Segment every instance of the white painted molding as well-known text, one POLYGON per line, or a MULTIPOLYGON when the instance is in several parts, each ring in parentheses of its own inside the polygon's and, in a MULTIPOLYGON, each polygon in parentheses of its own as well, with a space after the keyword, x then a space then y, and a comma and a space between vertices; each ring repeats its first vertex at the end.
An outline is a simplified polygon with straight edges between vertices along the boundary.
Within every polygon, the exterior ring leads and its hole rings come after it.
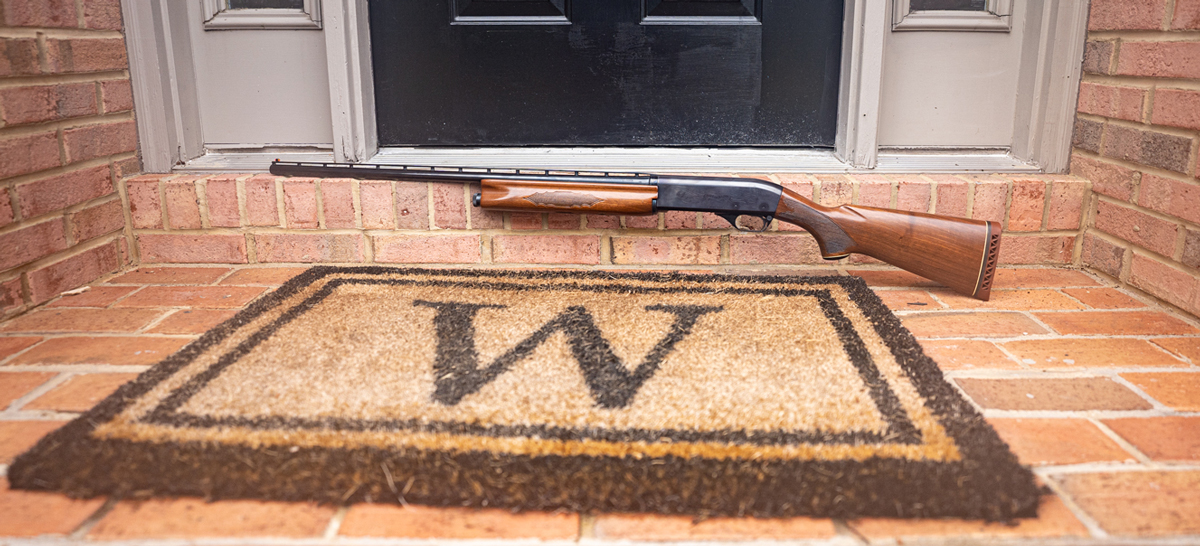
POLYGON ((325 35, 330 91, 335 160, 341 162, 364 162, 375 154, 378 148, 373 77, 371 61, 367 0, 326 0, 325 35))
POLYGON ((888 0, 847 0, 845 9, 838 112, 838 125, 835 140, 836 156, 855 168, 873 168, 876 162, 884 47, 884 42, 887 29, 888 0))
POLYGON ((171 7, 183 5, 167 0, 128 0, 121 2, 138 130, 138 136, 143 172, 168 173, 173 167, 202 154, 201 124, 195 94, 195 83, 190 44, 185 27, 181 30, 179 25, 186 25, 186 15, 171 7))
POLYGON ((1065 172, 1069 166, 1070 150, 1087 28, 1088 2, 1084 0, 1047 0, 1043 3, 1032 3, 1027 19, 1021 63, 1022 71, 1018 87, 1018 97, 1012 155, 1040 166, 1044 172, 1065 172))
POLYGON ((201 0, 201 4, 205 30, 270 29, 292 30, 315 29, 322 29, 322 19, 321 0, 304 0, 303 9, 228 9, 228 0, 201 0))
POLYGON ((947 10, 911 11, 911 0, 892 0, 893 6, 892 31, 965 31, 988 32, 1010 32, 1012 28, 1012 0, 987 0, 984 11, 947 10))

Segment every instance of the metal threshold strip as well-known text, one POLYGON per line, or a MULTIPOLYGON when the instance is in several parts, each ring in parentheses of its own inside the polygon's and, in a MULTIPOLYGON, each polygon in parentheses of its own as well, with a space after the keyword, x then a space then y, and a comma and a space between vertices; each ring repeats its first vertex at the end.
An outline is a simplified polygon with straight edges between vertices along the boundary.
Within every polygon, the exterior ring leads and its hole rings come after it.
MULTIPOLYGON (((380 165, 475 166, 502 168, 525 168, 683 173, 756 172, 850 173, 1037 173, 1040 168, 1015 158, 1003 151, 889 151, 879 154, 876 169, 855 168, 840 160, 830 150, 776 148, 383 148, 366 163, 380 165)), ((332 162, 334 158, 331 152, 293 152, 263 152, 209 153, 176 168, 176 172, 204 173, 223 172, 265 172, 272 159, 305 162, 332 162)))

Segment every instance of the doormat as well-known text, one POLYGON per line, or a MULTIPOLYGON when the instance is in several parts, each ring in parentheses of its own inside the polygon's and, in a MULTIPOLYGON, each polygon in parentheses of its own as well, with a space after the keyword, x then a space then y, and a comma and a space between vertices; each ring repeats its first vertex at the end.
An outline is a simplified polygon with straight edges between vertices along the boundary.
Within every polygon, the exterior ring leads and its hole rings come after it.
POLYGON ((706 275, 318 267, 309 270, 141 375, 89 412, 48 436, 12 464, 7 477, 16 488, 63 491, 74 496, 182 495, 348 503, 365 501, 538 510, 649 512, 706 516, 945 516, 1002 520, 1035 515, 1039 489, 989 425, 949 384, 900 322, 858 277, 753 277, 706 275))

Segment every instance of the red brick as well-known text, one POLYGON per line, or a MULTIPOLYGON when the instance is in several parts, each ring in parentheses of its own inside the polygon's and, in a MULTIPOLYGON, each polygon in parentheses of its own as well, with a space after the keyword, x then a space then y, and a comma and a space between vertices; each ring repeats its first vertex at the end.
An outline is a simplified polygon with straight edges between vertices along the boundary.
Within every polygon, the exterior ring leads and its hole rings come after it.
POLYGON ((436 235, 429 236, 419 235, 381 235, 374 238, 376 262, 387 263, 481 263, 481 235, 450 235, 446 236, 436 235))
POLYGON ((888 307, 894 311, 905 310, 921 310, 940 309, 944 307, 933 299, 929 292, 924 290, 875 290, 876 294, 884 303, 888 307))
POLYGON ((1080 180, 1054 180, 1051 186, 1050 208, 1048 213, 1046 229, 1051 230, 1076 230, 1080 227, 1084 203, 1084 198, 1087 193, 1087 182, 1080 180))
POLYGON ((25 184, 17 185, 16 191, 23 219, 32 218, 112 193, 113 189, 108 165, 101 166, 73 171, 25 184))
POLYGON ((246 241, 244 236, 239 234, 213 234, 191 235, 161 234, 138 234, 136 239, 140 249, 143 263, 247 263, 246 241))
MULTIPOLYGON (((501 211, 485 210, 481 207, 471 205, 467 207, 472 229, 498 229, 504 227, 504 213, 501 211)), ((470 195, 473 196, 481 191, 480 183, 473 183, 468 185, 470 195)))
MULTIPOLYGON (((583 219, 583 215, 566 212, 552 212, 546 214, 546 227, 550 229, 579 229, 579 224, 583 219)), ((692 217, 695 218, 695 213, 692 213, 692 217)), ((696 222, 692 222, 693 226, 696 222)))
POLYGON ((1200 471, 1143 471, 1063 474, 1055 477, 1069 497, 1109 534, 1120 536, 1141 537, 1200 534, 1200 518, 1194 517, 1200 510, 1200 471))
POLYGON ((45 309, 32 312, 13 319, 0 326, 0 330, 11 332, 131 332, 140 329, 159 316, 161 312, 152 310, 104 309, 45 309))
POLYGON ((321 195, 326 227, 332 229, 357 227, 355 207, 353 197, 353 181, 346 179, 327 179, 320 182, 321 195))
POLYGON ((237 190, 236 174, 231 176, 211 178, 204 182, 209 224, 213 227, 239 227, 241 223, 237 190))
POLYGON ((1087 233, 1084 237, 1081 259, 1083 265, 1091 267, 1115 277, 1120 276, 1126 254, 1128 250, 1122 246, 1114 244, 1091 233, 1087 233))
POLYGON ((1117 74, 1169 78, 1200 78, 1200 42, 1171 41, 1167 42, 1146 42, 1124 41, 1121 46, 1117 69, 1117 74))
POLYGON ((68 163, 116 154, 135 151, 137 147, 136 123, 132 120, 96 124, 63 130, 63 143, 68 163))
POLYGON ((115 160, 113 163, 115 179, 121 179, 126 177, 135 175, 141 172, 141 164, 140 160, 136 155, 122 160, 115 160))
POLYGON ((586 216, 586 225, 588 229, 620 229, 620 216, 602 215, 596 215, 590 214, 586 216))
POLYGON ((105 500, 101 498, 83 500, 73 499, 58 493, 36 492, 9 489, 8 479, 0 478, 0 513, 6 514, 4 518, 0 518, 0 535, 8 537, 67 536, 81 525, 104 505, 105 500))
POLYGON ((7 312, 22 306, 25 304, 22 294, 22 285, 20 276, 0 283, 0 312, 7 312))
POLYGON ((932 183, 917 176, 905 176, 898 180, 896 208, 900 210, 919 212, 928 212, 932 193, 932 183))
POLYGON ((1081 156, 1076 154, 1071 157, 1071 174, 1091 181, 1093 191, 1105 195, 1126 201, 1131 200, 1133 188, 1136 182, 1136 171, 1107 162, 1081 156))
POLYGON ((1044 209, 1046 189, 1046 182, 1039 180, 1014 180, 1012 197, 1007 228, 1014 231, 1037 231, 1041 229, 1044 209))
MULTIPOLYGON (((731 227, 727 220, 713 213, 705 212, 700 214, 700 220, 699 224, 702 229, 731 229, 731 227)), ((782 226, 786 225, 791 226, 791 224, 777 221, 775 223, 782 231, 782 226)))
POLYGON ((1035 313, 1036 317, 1060 333, 1066 335, 1184 335, 1200 333, 1197 329, 1178 319, 1165 313, 1153 311, 1080 311, 1065 313, 1035 313))
POLYGON ((42 337, 32 336, 23 336, 19 337, 15 336, 5 336, 0 338, 0 359, 7 358, 41 341, 42 337))
POLYGON ((869 286, 902 287, 932 287, 941 285, 935 282, 905 271, 895 270, 848 270, 846 274, 862 277, 869 286))
POLYGON ((965 180, 949 175, 937 175, 929 177, 937 183, 935 210, 936 214, 959 217, 967 217, 967 209, 969 185, 965 180))
POLYGON ((1130 161, 1183 173, 1187 171, 1190 152, 1194 142, 1191 138, 1156 131, 1109 125, 1100 152, 1104 156, 1130 161))
POLYGON ((430 228, 428 196, 430 183, 422 182, 397 182, 395 188, 396 208, 395 206, 396 224, 397 229, 426 229, 430 228))
POLYGON ((655 215, 637 216, 625 216, 625 224, 628 229, 659 229, 659 221, 661 214, 653 214, 655 215))
POLYGON ((1171 25, 1172 30, 1193 30, 1200 29, 1200 0, 1176 0, 1174 14, 1171 25))
POLYGON ((110 395, 122 385, 136 378, 136 374, 102 374, 84 374, 71 377, 64 383, 26 404, 23 409, 34 410, 45 410, 65 412, 84 412, 90 410, 94 405, 110 395))
POLYGON ((316 192, 316 181, 312 179, 287 179, 283 181, 284 204, 286 227, 296 229, 314 229, 319 227, 316 192))
POLYGON ((11 200, 8 191, 0 191, 0 227, 6 226, 14 221, 14 215, 11 200))
POLYGON ((1151 340, 1157 345, 1177 356, 1189 360, 1194 364, 1200 363, 1200 344, 1197 339, 1192 337, 1182 338, 1170 337, 1172 338, 1158 338, 1151 340))
POLYGON ((1010 337, 1031 334, 1044 334, 1046 330, 1023 314, 1012 312, 972 312, 970 313, 924 313, 909 315, 902 318, 903 323, 915 336, 924 338, 941 337, 1010 337))
POLYGON ((466 217, 466 201, 463 184, 432 184, 434 215, 434 226, 443 229, 465 229, 467 225, 466 217))
POLYGON ((17 87, 0 90, 0 105, 3 109, 3 121, 7 126, 48 121, 97 114, 95 83, 67 84, 17 87))
POLYGON ((1001 268, 996 271, 994 289, 1025 288, 1056 288, 1076 286, 1101 286, 1097 282, 1087 275, 1078 271, 1074 271, 1052 268, 1001 268))
POLYGON ((1020 369, 1019 365, 990 342, 981 340, 967 340, 922 340, 920 343, 926 354, 936 361, 940 369, 947 370, 976 369, 1020 369))
POLYGON ((135 229, 157 229, 163 227, 162 212, 159 191, 159 181, 163 175, 146 175, 125 181, 129 201, 132 224, 135 229))
POLYGON ((364 258, 364 237, 360 234, 340 234, 318 233, 316 234, 255 234, 254 238, 258 262, 266 263, 295 262, 307 263, 318 262, 361 262, 364 258))
POLYGON ((987 420, 1023 464, 1036 466, 1077 464, 1095 462, 1113 462, 1136 461, 1135 457, 1124 450, 1092 423, 1084 419, 994 419, 987 420))
POLYGON ((1183 182, 1176 180, 1169 179, 1146 173, 1142 177, 1138 200, 1138 204, 1156 211, 1196 223, 1200 223, 1200 208, 1196 206, 1200 201, 1200 184, 1183 182))
POLYGON ((1122 411, 1153 409, 1151 404, 1123 385, 1103 377, 1052 379, 993 379, 959 378, 955 380, 967 395, 983 408, 1022 411, 1079 411, 1102 410, 1122 411))
POLYGON ((221 285, 219 286, 150 286, 116 303, 115 308, 187 307, 192 308, 227 309, 237 309, 243 307, 265 291, 266 287, 221 285))
POLYGON ((763 519, 722 517, 699 520, 685 516, 668 516, 653 514, 603 514, 596 517, 594 528, 596 538, 606 541, 644 542, 649 541, 751 541, 772 540, 827 539, 837 535, 832 520, 827 519, 800 517, 763 519))
POLYGON ((123 70, 128 68, 125 45, 123 38, 71 38, 67 39, 46 39, 47 64, 51 73, 75 73, 123 70))
POLYGON ((269 175, 257 175, 244 182, 246 198, 246 204, 247 224, 253 226, 279 226, 280 222, 277 199, 276 177, 269 175))
MULTIPOLYGON (((10 365, 152 365, 172 354, 188 343, 189 339, 142 336, 108 336, 98 337, 71 336, 50 339, 13 359, 10 365)), ((152 313, 156 316, 159 312, 137 311, 142 314, 152 313)), ((131 312, 126 310, 116 310, 124 312, 131 312)))
POLYGON ((579 532, 579 515, 572 513, 527 512, 517 513, 494 509, 444 508, 409 505, 404 507, 375 504, 356 504, 347 513, 339 530, 339 535, 353 537, 401 537, 413 539, 535 539, 550 540, 558 539, 575 540, 579 532))
POLYGON ((540 230, 543 226, 543 215, 540 213, 524 213, 512 212, 510 215, 510 225, 512 230, 540 230))
POLYGON ((853 177, 858 183, 858 193, 856 204, 866 206, 885 208, 891 207, 892 186, 892 182, 885 177, 880 175, 856 175, 853 177))
POLYGON ((115 271, 119 268, 117 247, 114 241, 28 273, 31 302, 36 305, 58 296, 61 292, 79 287, 93 281, 103 275, 115 271))
POLYGON ((0 269, 6 269, 27 263, 66 249, 67 245, 62 219, 55 218, 44 222, 19 229, 0 236, 0 269))
POLYGON ((0 178, 6 178, 39 171, 55 167, 61 165, 56 132, 46 132, 0 140, 0 178))
POLYGON ((1060 310, 1083 309, 1085 306, 1055 290, 1041 289, 1020 289, 1016 290, 994 290, 989 301, 982 301, 975 298, 944 290, 938 290, 934 291, 941 302, 951 308, 958 309, 991 309, 1014 310, 1060 310))
POLYGON ((612 263, 621 265, 636 264, 653 264, 706 265, 720 263, 720 237, 716 236, 690 237, 612 237, 612 263))
POLYGON ((1087 82, 1081 82, 1080 87, 1078 105, 1078 112, 1132 121, 1142 121, 1145 101, 1148 94, 1147 90, 1133 87, 1113 86, 1087 82))
POLYGON ((1184 367, 1185 363, 1156 348, 1145 340, 1124 338, 1104 338, 1070 339, 1054 338, 1034 340, 1020 340, 1004 343, 1004 348, 1030 367, 1041 369, 1153 367, 1184 367))
POLYGON ((9 464, 16 456, 32 447, 44 436, 65 424, 65 421, 0 421, 0 464, 9 464))
POLYGON ((49 27, 72 28, 77 26, 77 16, 74 2, 70 0, 6 0, 0 8, 4 11, 1 18, 5 26, 16 27, 49 27))
POLYGON ((0 38, 0 76, 12 76, 35 75, 41 73, 38 57, 38 46, 35 38, 0 38))
POLYGON ((534 263, 557 264, 599 264, 600 238, 596 235, 498 235, 493 238, 493 261, 497 263, 534 263))
POLYGON ((1200 287, 1200 274, 1195 270, 1182 270, 1157 259, 1139 254, 1134 254, 1129 279, 1130 284, 1175 305, 1188 309, 1200 287))
POLYGON ((1075 241, 1075 236, 1053 236, 1030 236, 1022 237, 1008 236, 1003 239, 1000 248, 999 263, 1004 264, 1067 264, 1071 262, 1075 241))
POLYGON ((1064 289, 1063 292, 1093 308, 1102 309, 1117 309, 1140 308, 1146 307, 1145 304, 1125 294, 1118 289, 1106 288, 1094 288, 1090 289, 1079 288, 1075 289, 1064 289))
POLYGON ((1100 230, 1165 256, 1171 256, 1174 252, 1178 229, 1177 225, 1151 216, 1135 209, 1117 204, 1101 201, 1098 205, 1094 225, 1100 230))
POLYGON ((85 292, 66 295, 48 304, 48 307, 66 307, 70 308, 89 307, 103 308, 109 305, 139 288, 130 286, 91 286, 85 292))
POLYGON ((0 412, 9 407, 13 402, 26 395, 34 389, 56 376, 56 373, 20 372, 10 373, 0 373, 0 412))
POLYGON ((1047 495, 1042 498, 1036 518, 1016 519, 1009 523, 947 518, 866 518, 848 521, 847 524, 858 537, 865 537, 872 544, 911 544, 915 543, 964 544, 975 544, 1002 543, 1004 538, 1035 538, 1069 536, 1088 537, 1088 531, 1058 497, 1047 495))
POLYGON ((179 179, 167 180, 163 184, 165 203, 167 210, 167 221, 170 229, 200 229, 202 225, 196 188, 195 177, 184 177, 179 179))
POLYGON ((185 309, 172 314, 147 331, 151 333, 172 334, 201 334, 234 316, 238 310, 232 309, 225 310, 215 309, 185 309))
POLYGON ((110 284, 182 284, 186 285, 205 284, 210 284, 230 272, 231 268, 217 267, 141 267, 133 271, 124 274, 109 281, 110 284))
POLYGON ((269 268, 243 268, 236 271, 231 275, 222 280, 219 284, 226 285, 258 285, 277 286, 304 272, 308 268, 267 267, 269 268))
POLYGON ((1165 13, 1165 0, 1093 0, 1091 7, 1088 26, 1089 30, 1156 30, 1161 28, 1165 13))
POLYGON ((393 202, 392 197, 392 183, 384 181, 359 181, 360 201, 362 212, 362 228, 367 229, 391 229, 395 227, 393 202))
POLYGON ((314 503, 291 503, 244 500, 224 500, 220 502, 208 502, 203 499, 179 498, 120 502, 88 532, 88 539, 105 540, 155 539, 207 537, 320 537, 337 509, 333 506, 321 506, 314 503))
POLYGON ((122 21, 119 3, 119 0, 83 0, 83 6, 85 21, 85 27, 90 29, 111 30, 121 30, 122 26, 122 21))
POLYGON ((1200 417, 1170 417, 1134 418, 1104 420, 1103 423, 1146 455, 1155 460, 1200 461, 1200 417))
MULTIPOLYGON (((814 200, 815 178, 811 175, 799 173, 778 173, 777 177, 784 188, 809 200, 814 200)), ((705 218, 704 223, 705 228, 729 229, 729 223, 718 217, 710 223, 705 218)), ((803 228, 786 222, 777 222, 778 230, 783 231, 804 231, 803 228)))
POLYGON ((975 184, 974 197, 971 218, 1000 222, 1004 225, 1008 192, 1008 183, 994 180, 977 180, 975 184))
POLYGON ((688 211, 668 211, 664 213, 664 229, 694 229, 698 227, 698 217, 696 212, 688 211))
POLYGON ((823 262, 817 243, 810 235, 734 235, 729 237, 730 261, 734 264, 814 264, 823 262))
POLYGON ((853 185, 850 179, 845 175, 832 175, 815 175, 820 185, 820 196, 819 203, 826 206, 836 206, 844 204, 852 204, 853 185))
POLYGON ((1200 374, 1194 373, 1122 373, 1121 377, 1131 382, 1154 399, 1176 411, 1185 412, 1195 412, 1200 411, 1200 374))
POLYGON ((130 80, 110 80, 101 82, 102 102, 103 108, 105 113, 112 113, 133 110, 134 106, 130 80))
POLYGON ((72 240, 80 242, 121 230, 125 225, 122 205, 120 199, 114 199, 104 203, 69 214, 68 218, 72 240))

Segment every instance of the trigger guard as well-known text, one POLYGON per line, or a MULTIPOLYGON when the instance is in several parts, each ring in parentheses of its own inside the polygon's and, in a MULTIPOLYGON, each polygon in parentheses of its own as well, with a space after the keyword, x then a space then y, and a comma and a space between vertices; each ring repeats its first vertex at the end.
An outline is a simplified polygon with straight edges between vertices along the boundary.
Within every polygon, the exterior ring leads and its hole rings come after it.
POLYGON ((774 215, 770 214, 765 215, 745 214, 721 213, 715 213, 724 219, 733 227, 739 231, 753 233, 760 233, 767 230, 774 219, 774 215), (763 223, 762 228, 756 230, 744 229, 738 226, 736 221, 739 216, 754 216, 762 219, 763 223))

